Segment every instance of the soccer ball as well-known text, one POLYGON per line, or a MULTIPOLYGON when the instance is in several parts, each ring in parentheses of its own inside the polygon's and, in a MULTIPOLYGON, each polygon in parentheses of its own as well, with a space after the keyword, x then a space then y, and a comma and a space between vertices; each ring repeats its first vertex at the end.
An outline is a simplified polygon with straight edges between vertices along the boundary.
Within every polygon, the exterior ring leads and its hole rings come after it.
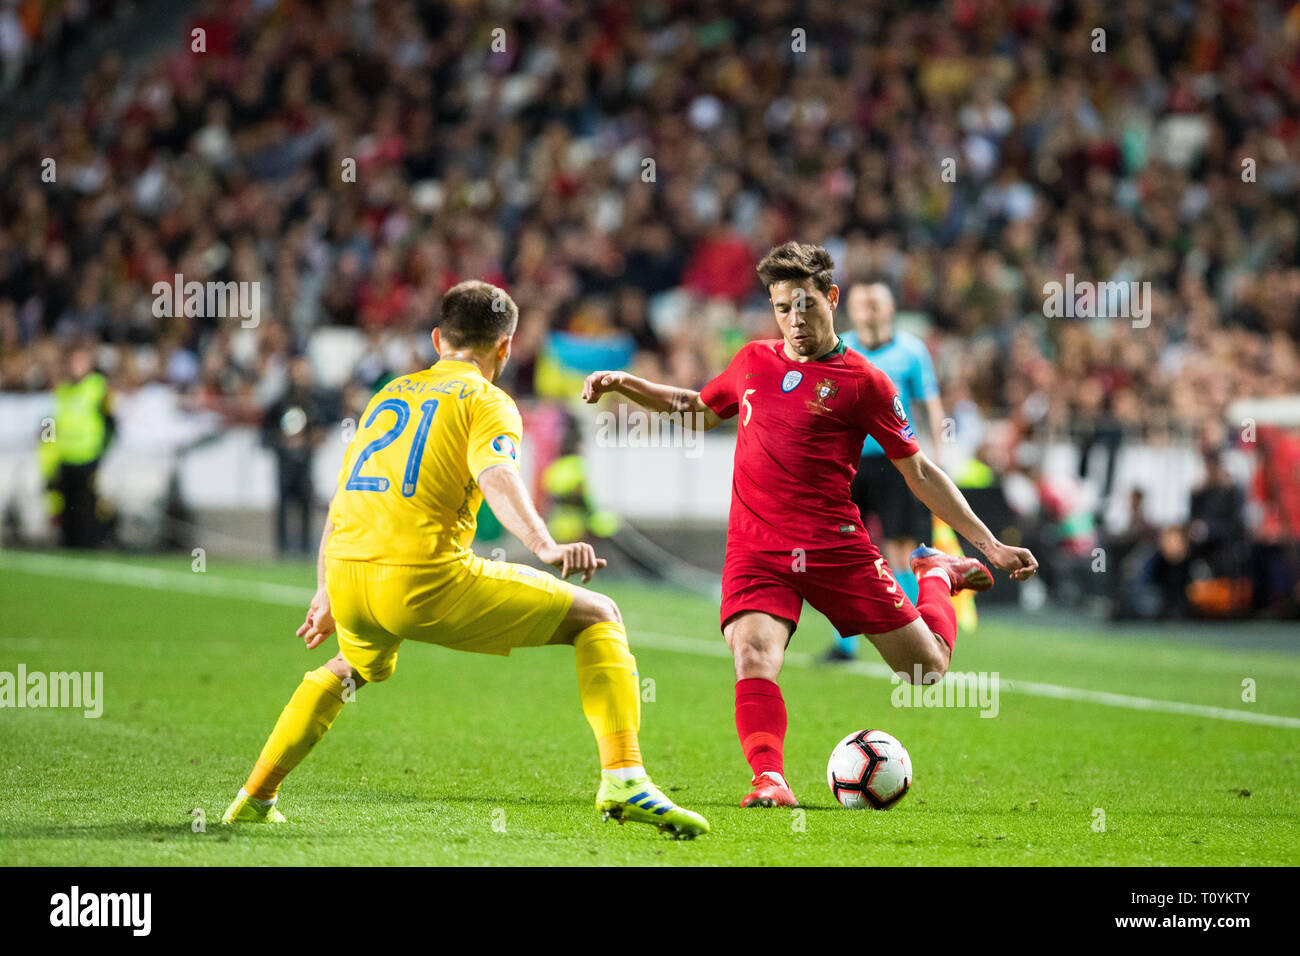
POLYGON ((836 745, 831 754, 827 767, 827 780, 834 796, 842 805, 850 809, 889 809, 905 796, 912 782, 912 768, 909 754, 901 743, 891 735, 879 730, 863 730, 849 734, 836 745))

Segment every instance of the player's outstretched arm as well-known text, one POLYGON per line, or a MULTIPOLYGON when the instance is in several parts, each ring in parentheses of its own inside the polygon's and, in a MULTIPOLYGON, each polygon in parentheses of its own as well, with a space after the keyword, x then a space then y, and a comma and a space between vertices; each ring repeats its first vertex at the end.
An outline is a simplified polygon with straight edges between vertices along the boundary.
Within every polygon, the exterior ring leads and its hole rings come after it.
POLYGON ((585 381, 581 395, 588 404, 595 404, 602 395, 613 392, 621 394, 651 411, 682 414, 691 417, 685 421, 690 425, 697 425, 700 430, 709 430, 721 423, 722 419, 701 401, 699 392, 658 383, 654 383, 622 371, 598 371, 590 374, 585 381))
POLYGON ((995 567, 1008 572, 1014 580, 1025 580, 1037 571, 1037 561, 1028 549, 1008 546, 1000 542, 972 510, 964 496, 947 475, 921 451, 909 457, 890 461, 902 473, 912 493, 926 505, 934 514, 960 534, 983 553, 995 567))
POLYGON ((540 560, 557 568, 565 579, 573 573, 582 573, 582 583, 587 583, 598 568, 606 567, 606 560, 597 557, 591 545, 583 542, 560 545, 555 542, 537 511, 520 477, 512 467, 503 464, 487 467, 477 478, 485 499, 502 525, 529 548, 540 560))

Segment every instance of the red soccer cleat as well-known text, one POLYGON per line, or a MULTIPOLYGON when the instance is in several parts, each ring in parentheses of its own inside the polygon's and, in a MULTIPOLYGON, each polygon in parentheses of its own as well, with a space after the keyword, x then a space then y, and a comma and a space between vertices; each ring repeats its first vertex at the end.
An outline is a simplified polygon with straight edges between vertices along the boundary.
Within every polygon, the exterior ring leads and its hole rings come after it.
POLYGON ((962 590, 986 591, 992 587, 993 579, 988 569, 980 562, 973 558, 951 555, 923 545, 912 552, 909 563, 913 573, 919 582, 926 572, 934 568, 941 568, 946 571, 951 582, 951 594, 955 595, 962 590))
POLYGON ((768 771, 752 779, 750 784, 756 788, 741 801, 741 808, 756 807, 798 806, 798 801, 790 788, 781 775, 768 771))

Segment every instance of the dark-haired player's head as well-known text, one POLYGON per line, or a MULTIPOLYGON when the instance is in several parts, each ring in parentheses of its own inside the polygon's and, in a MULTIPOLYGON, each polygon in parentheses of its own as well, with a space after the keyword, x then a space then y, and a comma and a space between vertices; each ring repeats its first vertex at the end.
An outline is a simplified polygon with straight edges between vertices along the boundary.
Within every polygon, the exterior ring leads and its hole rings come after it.
POLYGON ((439 324, 432 330, 433 344, 440 357, 473 360, 491 372, 489 379, 496 382, 510 357, 511 343, 518 321, 518 307, 507 292, 489 283, 470 279, 453 287, 443 295, 439 324))
POLYGON ((888 286, 881 282, 867 283, 860 282, 850 285, 847 297, 847 307, 849 319, 863 346, 868 349, 876 349, 892 341, 895 307, 893 296, 888 286))
POLYGON ((758 275, 768 293, 785 342, 785 351, 792 358, 817 358, 835 347, 833 312, 839 300, 839 290, 832 280, 834 262, 826 249, 820 246, 791 241, 772 249, 757 266, 758 275))

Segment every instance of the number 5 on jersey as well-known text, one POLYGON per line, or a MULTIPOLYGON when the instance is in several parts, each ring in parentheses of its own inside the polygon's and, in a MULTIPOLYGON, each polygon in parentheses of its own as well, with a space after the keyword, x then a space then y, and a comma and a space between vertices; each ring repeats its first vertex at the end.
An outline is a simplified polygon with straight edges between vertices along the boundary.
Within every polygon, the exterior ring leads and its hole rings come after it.
MULTIPOLYGON (((899 585, 888 567, 886 566, 884 557, 880 557, 875 562, 875 566, 878 576, 891 582, 886 591, 891 594, 897 593, 899 589, 899 585)), ((901 608, 903 603, 903 598, 893 602, 896 609, 901 608)))

